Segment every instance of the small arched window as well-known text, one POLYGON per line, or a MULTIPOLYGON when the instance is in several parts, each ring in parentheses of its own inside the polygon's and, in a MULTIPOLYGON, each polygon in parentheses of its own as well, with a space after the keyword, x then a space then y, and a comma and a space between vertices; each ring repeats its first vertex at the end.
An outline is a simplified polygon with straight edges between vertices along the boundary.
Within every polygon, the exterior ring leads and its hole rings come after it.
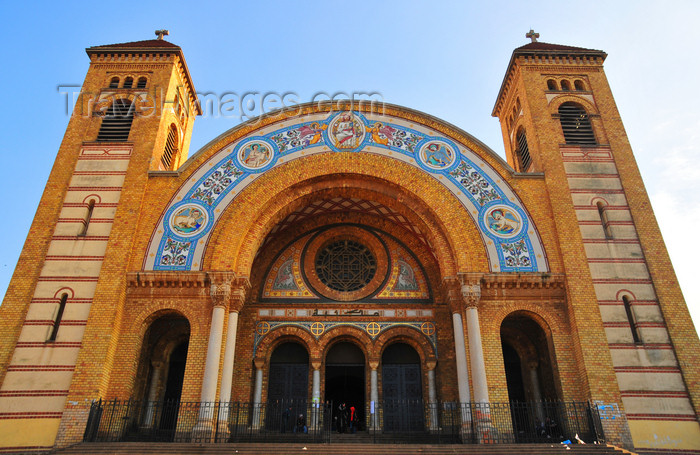
POLYGON ((88 228, 91 220, 94 208, 95 203, 95 199, 91 199, 88 204, 87 211, 83 224, 81 231, 78 236, 85 236, 87 233, 88 228))
POLYGON ((574 81, 574 84, 575 90, 580 91, 584 91, 585 89, 585 87, 582 81, 577 79, 577 80, 574 81))
POLYGON ((103 142, 118 142, 127 141, 130 132, 130 128, 133 120, 133 104, 129 101, 125 99, 117 99, 108 109, 104 117, 98 134, 97 141, 103 142))
POLYGON ((548 79, 550 80, 547 80, 547 86, 548 90, 552 91, 556 91, 557 90, 557 86, 556 82, 552 79, 548 79))
POLYGON ((519 167, 521 172, 527 172, 530 167, 532 160, 529 151, 526 134, 524 129, 520 128, 516 136, 516 153, 518 160, 519 167))
POLYGON ((627 296, 623 296, 622 299, 627 318, 629 323, 634 343, 640 343, 642 342, 636 322, 634 316, 631 306, 629 298, 627 296))
POLYGON ((127 77, 125 80, 123 87, 124 88, 132 88, 133 84, 133 78, 131 77, 127 77))
POLYGON ((57 335, 61 322, 67 301, 68 295, 64 293, 61 297, 57 311, 54 321, 52 330, 47 341, 50 342, 55 342, 57 335))
POLYGON ((165 171, 166 170, 171 170, 173 162, 173 159, 176 154, 178 150, 178 135, 176 126, 173 124, 171 126, 168 134, 164 151, 161 157, 161 163, 165 171))
POLYGON ((137 84, 137 88, 142 89, 142 88, 146 88, 147 82, 147 78, 145 77, 140 77, 138 80, 137 84))
POLYGON ((110 80, 109 87, 110 88, 118 88, 120 79, 118 78, 120 77, 114 77, 110 80))
POLYGON ((596 145, 596 142, 591 123, 588 115, 584 109, 578 104, 571 102, 567 102, 562 104, 559 108, 560 121, 566 144, 592 145, 596 145))
POLYGON ((561 82, 561 86, 562 90, 566 91, 570 91, 572 89, 568 80, 562 80, 561 82))
POLYGON ((608 217, 607 208, 602 202, 598 201, 596 204, 601 222, 606 239, 612 239, 613 237, 608 217))

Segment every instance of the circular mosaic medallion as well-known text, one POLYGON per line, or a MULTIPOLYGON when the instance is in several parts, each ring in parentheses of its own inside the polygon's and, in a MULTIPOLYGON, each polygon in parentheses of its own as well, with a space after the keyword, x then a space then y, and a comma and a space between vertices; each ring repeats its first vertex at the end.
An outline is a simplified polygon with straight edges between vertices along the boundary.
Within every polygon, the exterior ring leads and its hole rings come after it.
POLYGON ((356 149, 362 145, 366 134, 366 129, 361 119, 352 112, 348 111, 340 113, 331 121, 327 130, 327 134, 329 139, 329 143, 336 151, 350 151, 356 149))
POLYGON ((421 324, 421 331, 424 335, 429 336, 433 335, 435 332, 435 325, 431 322, 425 322, 421 324))
POLYGON ((253 139, 240 145, 236 155, 239 165, 246 170, 250 171, 257 172, 267 169, 274 159, 274 151, 272 146, 265 141, 253 139))
POLYGON ((484 215, 484 224, 489 231, 498 237, 507 238, 511 238, 517 236, 521 231, 523 223, 521 217, 513 208, 503 205, 498 205, 489 208, 484 215))
POLYGON ((375 337, 381 330, 381 328, 378 323, 374 322, 371 322, 366 325, 366 330, 368 334, 372 337, 375 337))
POLYGON ((323 323, 319 322, 315 322, 311 325, 310 329, 313 335, 318 336, 319 336, 324 333, 325 329, 325 327, 323 323))
POLYGON ((262 335, 266 335, 270 330, 270 325, 267 321, 262 321, 257 324, 256 330, 257 334, 262 335))
POLYGON ((457 162, 458 151, 450 144, 441 140, 430 140, 421 146, 418 152, 418 159, 422 165, 429 170, 442 171, 450 169, 457 162))
POLYGON ((171 215, 169 220, 169 224, 173 232, 183 237, 190 237, 200 234, 208 222, 208 212, 201 206, 197 204, 186 204, 175 210, 171 215))

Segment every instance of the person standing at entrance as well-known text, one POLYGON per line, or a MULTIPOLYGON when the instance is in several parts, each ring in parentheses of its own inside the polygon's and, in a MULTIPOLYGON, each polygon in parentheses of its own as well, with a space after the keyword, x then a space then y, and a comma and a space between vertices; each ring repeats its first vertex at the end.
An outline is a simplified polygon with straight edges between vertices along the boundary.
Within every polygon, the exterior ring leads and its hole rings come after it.
POLYGON ((346 429, 347 425, 348 417, 348 411, 344 402, 342 402, 338 408, 337 423, 337 429, 338 433, 344 433, 346 429))
POLYGON ((350 432, 354 434, 357 430, 357 425, 358 419, 355 407, 351 405, 350 410, 349 424, 350 432))

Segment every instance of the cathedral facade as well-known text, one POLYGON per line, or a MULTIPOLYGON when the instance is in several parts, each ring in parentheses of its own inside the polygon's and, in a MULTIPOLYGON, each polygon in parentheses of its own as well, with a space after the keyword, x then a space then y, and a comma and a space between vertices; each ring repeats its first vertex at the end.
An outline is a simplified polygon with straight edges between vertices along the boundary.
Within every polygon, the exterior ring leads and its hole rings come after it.
MULTIPOLYGON (((163 39, 87 48, 90 67, 0 313, 0 451, 39 451, 83 441, 94 400, 133 400, 140 403, 244 403, 254 406, 294 399, 311 409, 327 402, 352 404, 366 423, 381 431, 394 425, 387 407, 380 423, 372 421, 377 406, 391 402, 478 404, 488 414, 489 404, 582 402, 592 405, 607 441, 644 453, 700 453, 700 346, 603 70, 605 52, 533 41, 513 52, 492 113, 501 122, 507 162, 465 131, 424 113, 388 104, 314 103, 270 113, 229 130, 186 159, 193 125, 201 109, 181 48, 163 39)), ((437 429, 429 411, 414 431, 437 429)), ((212 431, 201 418, 189 432, 212 431)), ((471 442, 490 442, 485 430, 471 442)), ((139 425, 154 425, 146 411, 139 425)), ((262 425, 253 412, 247 426, 262 425)), ((505 432, 493 421, 490 432, 505 432)), ((462 413, 463 424, 477 417, 462 413)))

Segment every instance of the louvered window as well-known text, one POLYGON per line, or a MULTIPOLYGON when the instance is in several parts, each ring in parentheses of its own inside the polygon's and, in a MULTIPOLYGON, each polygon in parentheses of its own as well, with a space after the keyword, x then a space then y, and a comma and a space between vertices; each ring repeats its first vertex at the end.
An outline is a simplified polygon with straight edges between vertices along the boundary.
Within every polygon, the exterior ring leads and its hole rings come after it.
POLYGON ((119 78, 117 77, 113 77, 110 82, 109 87, 110 88, 118 88, 119 84, 119 78))
POLYGON ((106 142, 118 142, 127 141, 133 119, 133 112, 132 105, 128 100, 120 99, 114 102, 107 111, 104 117, 98 134, 97 141, 106 142))
POLYGON ((532 160, 530 155, 525 132, 523 129, 520 129, 516 136, 516 152, 520 166, 520 172, 527 172, 530 166, 532 160))
POLYGON ((142 78, 139 78, 137 84, 137 88, 141 89, 146 87, 147 81, 148 80, 144 77, 140 77, 142 78))
POLYGON ((131 77, 127 77, 125 80, 123 87, 124 88, 132 88, 133 84, 133 78, 131 77))
POLYGON ((596 145, 596 141, 588 114, 578 105, 574 103, 564 103, 559 108, 560 121, 566 144, 592 145, 596 145))
POLYGON ((177 131, 174 125, 170 127, 170 130, 166 141, 166 145, 163 153, 161 157, 161 164, 165 170, 170 170, 172 165, 173 158, 178 148, 177 131))

